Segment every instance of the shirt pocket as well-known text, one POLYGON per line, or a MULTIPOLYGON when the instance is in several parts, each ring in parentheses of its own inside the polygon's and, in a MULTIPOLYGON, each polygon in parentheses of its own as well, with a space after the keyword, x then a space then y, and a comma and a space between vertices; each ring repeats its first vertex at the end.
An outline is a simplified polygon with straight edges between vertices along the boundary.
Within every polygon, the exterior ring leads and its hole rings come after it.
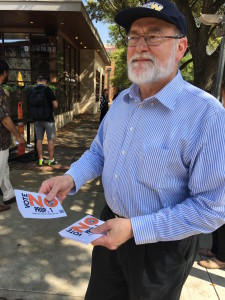
POLYGON ((139 162, 138 177, 138 181, 152 188, 156 189, 165 187, 165 181, 166 183, 165 177, 168 164, 169 150, 167 149, 152 147, 148 145, 144 145, 143 144, 141 152, 140 150, 139 162))

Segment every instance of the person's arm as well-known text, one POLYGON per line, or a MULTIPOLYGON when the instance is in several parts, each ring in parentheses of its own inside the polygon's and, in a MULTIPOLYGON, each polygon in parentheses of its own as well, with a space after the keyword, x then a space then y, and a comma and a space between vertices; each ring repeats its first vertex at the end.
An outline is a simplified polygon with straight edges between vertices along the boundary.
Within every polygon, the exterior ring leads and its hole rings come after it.
POLYGON ((53 100, 52 103, 54 109, 57 109, 58 107, 58 101, 57 100, 53 100))
POLYGON ((99 128, 98 133, 95 138, 91 145, 90 149, 85 152, 78 161, 74 162, 64 176, 54 177, 47 180, 43 182, 39 192, 47 195, 47 200, 52 200, 56 195, 60 201, 63 201, 69 193, 72 194, 78 191, 83 184, 87 181, 91 179, 95 178, 101 175, 103 167, 104 162, 103 151, 103 145, 102 147, 103 139, 103 121, 99 128))
POLYGON ((15 136, 17 140, 20 145, 25 146, 27 145, 26 141, 21 135, 16 128, 10 116, 7 116, 1 120, 2 123, 8 130, 9 131, 15 136))

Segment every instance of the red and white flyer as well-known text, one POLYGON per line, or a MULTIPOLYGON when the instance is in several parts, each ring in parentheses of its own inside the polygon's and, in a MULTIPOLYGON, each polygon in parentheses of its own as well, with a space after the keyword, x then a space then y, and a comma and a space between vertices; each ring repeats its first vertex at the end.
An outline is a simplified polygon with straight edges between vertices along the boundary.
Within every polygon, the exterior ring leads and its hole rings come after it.
POLYGON ((57 218, 61 217, 65 217, 67 216, 61 204, 57 198, 56 198, 51 201, 46 200, 46 195, 37 193, 20 190, 14 189, 18 208, 20 212, 24 218, 45 219, 57 218))
POLYGON ((104 223, 104 221, 102 221, 90 215, 85 216, 85 217, 71 225, 59 232, 59 233, 62 237, 81 242, 81 243, 88 244, 95 240, 96 239, 104 235, 105 234, 92 234, 91 229, 95 228, 104 223))

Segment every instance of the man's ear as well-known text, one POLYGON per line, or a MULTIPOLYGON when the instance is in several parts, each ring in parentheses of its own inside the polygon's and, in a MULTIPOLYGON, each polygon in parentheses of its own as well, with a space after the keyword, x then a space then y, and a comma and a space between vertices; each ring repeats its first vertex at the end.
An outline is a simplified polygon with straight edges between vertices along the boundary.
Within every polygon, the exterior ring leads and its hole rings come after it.
POLYGON ((177 45, 177 55, 176 55, 178 63, 181 59, 182 59, 186 51, 188 46, 188 42, 186 37, 179 39, 177 45))

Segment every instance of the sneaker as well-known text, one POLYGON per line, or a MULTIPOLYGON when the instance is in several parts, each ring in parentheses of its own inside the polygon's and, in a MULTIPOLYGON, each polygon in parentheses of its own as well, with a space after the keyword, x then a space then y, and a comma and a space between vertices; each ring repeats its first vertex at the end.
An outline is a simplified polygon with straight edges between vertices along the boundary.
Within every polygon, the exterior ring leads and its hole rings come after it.
POLYGON ((58 164, 58 162, 53 159, 54 160, 48 160, 48 166, 50 166, 58 164))
POLYGON ((39 159, 38 165, 41 166, 43 166, 43 159, 39 159))

